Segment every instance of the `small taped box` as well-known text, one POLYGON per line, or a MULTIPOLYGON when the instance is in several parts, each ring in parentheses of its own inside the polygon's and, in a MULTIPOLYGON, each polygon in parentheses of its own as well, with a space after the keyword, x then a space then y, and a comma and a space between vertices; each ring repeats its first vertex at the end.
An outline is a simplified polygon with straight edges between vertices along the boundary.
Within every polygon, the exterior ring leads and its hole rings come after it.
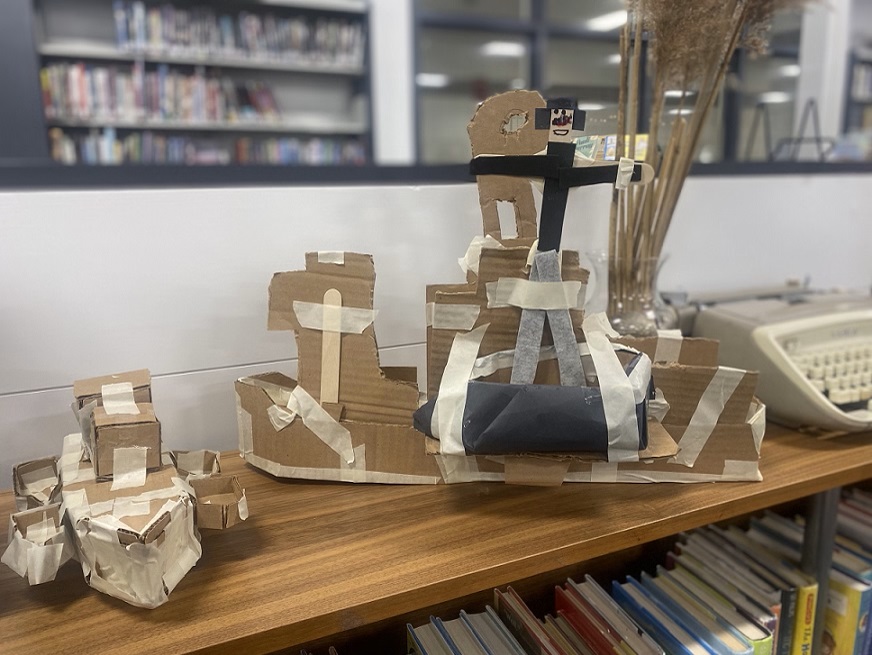
POLYGON ((57 502, 60 498, 61 486, 56 457, 50 457, 30 461, 18 464, 13 469, 13 489, 15 497, 16 507, 18 511, 35 508, 57 502))
POLYGON ((55 503, 15 513, 10 516, 9 529, 9 545, 0 560, 20 576, 26 578, 31 586, 53 581, 59 568, 73 556, 73 549, 64 526, 60 518, 60 503, 55 503))
POLYGON ((225 529, 247 519, 248 515, 247 500, 236 476, 228 476, 214 475, 207 477, 190 479, 189 483, 196 493, 196 522, 199 529, 225 529))
POLYGON ((97 406, 102 406, 102 387, 106 385, 129 382, 133 388, 134 399, 136 403, 152 403, 151 386, 151 378, 149 369, 142 369, 133 371, 79 380, 73 383, 73 393, 75 397, 77 407, 80 411, 85 405, 93 401, 97 401, 97 406))
POLYGON ((113 475, 115 451, 118 448, 148 448, 146 459, 146 470, 157 470, 161 465, 161 426, 155 415, 152 405, 147 403, 136 404, 140 414, 108 414, 103 407, 98 407, 94 410, 91 437, 91 453, 96 478, 107 478, 113 475))

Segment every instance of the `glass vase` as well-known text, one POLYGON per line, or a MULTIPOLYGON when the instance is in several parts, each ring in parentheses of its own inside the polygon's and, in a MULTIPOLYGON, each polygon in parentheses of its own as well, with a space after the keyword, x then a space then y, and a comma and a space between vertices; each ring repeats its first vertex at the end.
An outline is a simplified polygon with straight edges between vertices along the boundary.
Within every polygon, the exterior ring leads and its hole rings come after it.
POLYGON ((676 328, 678 323, 677 313, 674 308, 663 300, 658 291, 657 280, 665 258, 652 257, 626 258, 607 257, 603 252, 589 258, 594 262, 596 283, 600 287, 605 287, 604 309, 612 326, 619 334, 640 337, 656 336, 658 330, 676 328))

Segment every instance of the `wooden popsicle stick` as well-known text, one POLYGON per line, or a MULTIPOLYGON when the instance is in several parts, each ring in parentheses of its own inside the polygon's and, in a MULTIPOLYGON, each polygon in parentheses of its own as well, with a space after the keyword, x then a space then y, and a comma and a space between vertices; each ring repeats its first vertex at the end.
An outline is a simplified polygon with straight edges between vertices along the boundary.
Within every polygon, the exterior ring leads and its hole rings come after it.
POLYGON ((342 297, 340 292, 335 289, 330 289, 325 292, 323 302, 324 307, 323 314, 324 324, 322 328, 321 388, 320 395, 320 403, 339 403, 339 379, 341 344, 341 315, 342 297))

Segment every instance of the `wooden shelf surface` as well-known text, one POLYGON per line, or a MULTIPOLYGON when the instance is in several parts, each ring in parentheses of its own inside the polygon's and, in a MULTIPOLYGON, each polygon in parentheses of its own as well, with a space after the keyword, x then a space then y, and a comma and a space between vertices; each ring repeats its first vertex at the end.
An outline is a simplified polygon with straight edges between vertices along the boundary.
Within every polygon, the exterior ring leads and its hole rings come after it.
POLYGON ((202 131, 209 132, 299 134, 331 136, 363 135, 367 128, 359 122, 333 123, 302 117, 297 119, 286 118, 281 120, 247 121, 230 122, 151 119, 133 120, 109 118, 77 119, 46 118, 47 126, 100 129, 110 127, 121 129, 165 131, 202 131))
MULTIPOLYGON (((55 582, 33 588, 3 565, 0 570, 0 632, 7 652, 56 654, 98 652, 102 655, 148 653, 264 653, 324 638, 518 580, 540 575, 711 522, 719 521, 872 477, 872 435, 854 435, 823 441, 770 425, 763 443, 761 483, 657 484, 567 484, 558 488, 534 488, 485 483, 448 486, 383 486, 280 481, 248 466, 228 453, 222 462, 225 473, 239 475, 252 514, 248 521, 225 532, 203 532, 203 558, 178 586, 166 604, 152 611, 135 608, 88 588, 75 561, 63 566, 55 582)), ((0 494, 0 524, 6 525, 13 502, 10 491, 0 494)), ((0 549, 5 549, 7 537, 2 529, 0 549)))

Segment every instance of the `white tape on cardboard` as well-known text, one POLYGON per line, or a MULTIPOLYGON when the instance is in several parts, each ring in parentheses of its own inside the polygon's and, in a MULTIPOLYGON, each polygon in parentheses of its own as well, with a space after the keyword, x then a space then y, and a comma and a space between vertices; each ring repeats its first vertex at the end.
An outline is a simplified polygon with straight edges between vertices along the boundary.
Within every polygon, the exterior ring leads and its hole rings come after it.
POLYGON ((303 328, 321 331, 329 330, 335 332, 361 334, 367 327, 373 323, 378 310, 350 307, 342 307, 326 306, 322 304, 299 301, 294 301, 293 308, 298 321, 303 328))
POLYGON ((27 577, 30 585, 36 585, 53 581, 55 578, 61 563, 63 552, 63 544, 50 544, 48 545, 36 545, 27 550, 27 577))
POLYGON ((25 538, 29 541, 37 545, 43 545, 51 539, 55 537, 59 532, 54 519, 43 514, 43 520, 37 523, 29 525, 26 530, 25 538))
POLYGON ((735 390, 746 374, 744 370, 726 367, 719 367, 702 395, 695 411, 678 443, 680 449, 678 454, 669 460, 672 463, 692 467, 708 440, 717 423, 721 413, 735 390))
POLYGON ((27 576, 27 552, 35 545, 28 541, 18 531, 13 531, 9 544, 0 559, 0 561, 11 569, 21 577, 27 576))
POLYGON ((151 509, 151 504, 149 500, 145 500, 141 501, 134 498, 125 498, 123 499, 116 499, 113 505, 112 514, 115 518, 142 516, 150 514, 151 509))
POLYGON ((318 263, 340 265, 344 265, 344 251, 319 251, 317 254, 318 263))
POLYGON ((471 271, 477 275, 479 271, 479 266, 482 249, 490 249, 505 250, 505 248, 498 240, 488 234, 487 236, 478 236, 474 237, 471 242, 464 257, 458 259, 458 263, 465 274, 471 271))
MULTIPOLYGON (((345 474, 341 469, 333 467, 327 468, 303 467, 286 466, 250 453, 245 456, 245 461, 277 477, 312 480, 342 481, 345 474)), ((442 480, 441 476, 420 475, 393 473, 367 470, 363 482, 381 484, 439 484, 442 480)))
POLYGON ((665 417, 668 413, 670 409, 670 405, 666 400, 661 388, 655 388, 655 398, 648 401, 648 416, 654 420, 663 423, 665 417))
POLYGON ((241 458, 245 458, 253 449, 253 423, 251 415, 242 407, 242 400, 237 392, 236 397, 237 421, 239 435, 238 436, 238 446, 241 458))
POLYGON ((242 496, 237 504, 238 509, 238 513, 240 520, 245 521, 249 515, 249 511, 248 507, 247 498, 245 494, 245 490, 243 490, 242 496))
POLYGON ((128 448, 115 448, 113 452, 113 479, 110 489, 114 491, 122 489, 141 487, 146 483, 148 447, 130 447, 128 448))
POLYGON ((654 358, 654 363, 670 363, 677 362, 679 359, 683 341, 683 337, 680 330, 677 329, 673 330, 658 330, 657 335, 658 335, 654 358))
POLYGON ((462 441, 462 421, 466 399, 467 387, 480 346, 489 324, 485 324, 468 333, 459 333, 455 336, 443 374, 434 409, 431 425, 432 434, 440 439, 440 453, 448 455, 464 455, 465 451, 462 441))
POLYGON ((618 164, 618 169, 616 177, 615 186, 616 190, 624 190, 628 188, 632 180, 635 165, 635 161, 631 158, 621 157, 618 164))
POLYGON ((52 467, 47 465, 46 467, 32 471, 28 471, 19 475, 23 491, 33 496, 44 503, 48 501, 50 493, 59 481, 52 467))
POLYGON ((62 454, 59 460, 58 465, 59 470, 63 484, 70 484, 76 481, 78 477, 79 464, 84 456, 84 445, 82 441, 82 437, 80 433, 72 433, 64 437, 62 454))
POLYGON ((500 482, 505 480, 504 472, 481 472, 475 456, 459 455, 435 455, 438 465, 444 481, 449 484, 489 481, 500 482))
POLYGON ((747 422, 751 425, 756 451, 759 456, 766 425, 766 416, 765 405, 758 402, 752 402, 749 411, 747 422))
POLYGON ((613 328, 607 316, 603 311, 586 315, 583 322, 587 325, 587 330, 602 332, 608 337, 613 338, 620 336, 613 328))
POLYGON ((548 310, 561 309, 573 309, 582 307, 584 298, 585 286, 579 281, 545 282, 532 281, 521 278, 500 278, 496 283, 490 282, 486 284, 488 303, 488 308, 515 307, 526 309, 548 310))
POLYGON ((364 482, 366 475, 366 457, 365 444, 361 444, 354 448, 354 462, 348 465, 344 461, 340 462, 340 469, 342 472, 342 477, 343 481, 352 482, 364 482))
POLYGON ((526 267, 530 268, 533 264, 535 257, 538 252, 538 247, 539 239, 535 239, 528 252, 526 263, 526 267))
POLYGON ((276 431, 279 431, 290 425, 297 416, 297 414, 277 405, 272 405, 267 408, 267 414, 270 421, 276 431))
POLYGON ((607 462, 592 462, 591 465, 590 478, 590 482, 594 483, 613 483, 616 481, 618 473, 617 463, 607 462))
POLYGON ((351 465, 354 461, 354 454, 350 432, 328 414, 301 386, 297 385, 291 393, 287 408, 300 416, 305 426, 341 457, 344 462, 351 465))
POLYGON ((108 415, 117 415, 121 414, 132 415, 139 415, 140 411, 135 402, 132 383, 128 382, 121 382, 110 384, 102 385, 101 395, 104 409, 108 415))
POLYGON ((441 303, 427 303, 427 325, 435 329, 462 330, 472 330, 479 316, 481 308, 477 305, 472 305, 441 303))
MULTIPOLYGON (((583 329, 598 378, 608 433, 608 462, 623 462, 638 461, 639 439, 639 432, 635 408, 637 392, 644 393, 644 389, 634 389, 634 385, 627 376, 616 354, 613 346, 604 332, 600 330, 600 322, 594 318, 584 318, 583 329)), ((637 366, 644 365, 645 356, 637 366)))
POLYGON ((731 478, 752 479, 757 474, 759 469, 757 461, 725 460, 722 476, 731 478))

